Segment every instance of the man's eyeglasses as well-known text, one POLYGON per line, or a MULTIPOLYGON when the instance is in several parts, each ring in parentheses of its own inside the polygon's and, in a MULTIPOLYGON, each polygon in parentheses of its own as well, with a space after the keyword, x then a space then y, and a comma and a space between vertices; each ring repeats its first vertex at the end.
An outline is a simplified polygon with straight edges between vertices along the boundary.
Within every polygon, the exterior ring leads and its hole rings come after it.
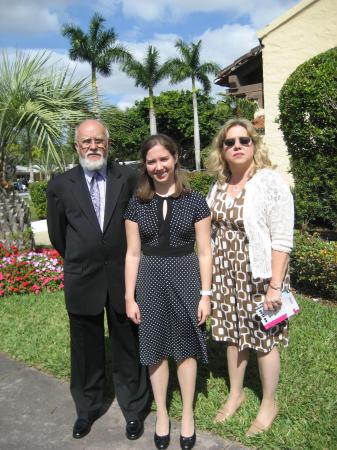
POLYGON ((224 139, 223 144, 224 147, 227 148, 233 147, 235 145, 236 139, 239 139, 240 144, 244 146, 248 146, 250 145, 252 141, 251 137, 243 136, 239 136, 241 137, 234 138, 230 138, 224 139))
POLYGON ((82 148, 86 149, 90 147, 92 142, 94 142, 95 146, 102 148, 105 147, 107 140, 108 139, 98 138, 88 138, 81 141, 80 142, 80 146, 81 144, 82 148))

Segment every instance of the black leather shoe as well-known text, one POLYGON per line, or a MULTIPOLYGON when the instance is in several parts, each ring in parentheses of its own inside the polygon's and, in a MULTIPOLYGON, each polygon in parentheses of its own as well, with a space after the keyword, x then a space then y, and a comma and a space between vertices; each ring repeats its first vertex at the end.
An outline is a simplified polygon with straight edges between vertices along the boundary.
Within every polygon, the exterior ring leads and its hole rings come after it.
POLYGON ((73 429, 73 436, 75 439, 79 439, 85 436, 90 432, 92 425, 100 416, 100 410, 97 410, 89 412, 89 417, 87 418, 78 418, 75 423, 73 429))
POLYGON ((135 440, 139 438, 143 433, 144 430, 143 421, 138 420, 136 419, 137 420, 132 420, 127 422, 126 427, 126 437, 130 440, 135 440))
POLYGON ((180 436, 180 446, 182 450, 191 450, 194 446, 196 442, 196 434, 194 431, 194 434, 192 436, 188 437, 180 436))
POLYGON ((169 446, 170 440, 171 423, 169 421, 169 432, 167 435, 161 436, 157 435, 155 431, 154 436, 154 441, 155 445, 158 450, 165 450, 169 446))
POLYGON ((78 439, 82 438, 88 434, 90 432, 93 421, 88 419, 78 418, 75 423, 73 429, 73 438, 78 439))

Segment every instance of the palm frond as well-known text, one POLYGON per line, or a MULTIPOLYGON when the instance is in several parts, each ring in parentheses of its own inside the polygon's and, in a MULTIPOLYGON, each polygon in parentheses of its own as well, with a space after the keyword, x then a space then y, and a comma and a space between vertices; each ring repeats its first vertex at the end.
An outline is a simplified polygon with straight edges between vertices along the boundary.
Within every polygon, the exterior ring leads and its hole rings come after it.
POLYGON ((57 153, 55 144, 60 140, 65 127, 76 123, 88 115, 90 95, 89 88, 90 84, 87 79, 74 80, 73 75, 68 70, 53 66, 47 67, 49 60, 49 56, 43 53, 33 57, 29 55, 18 54, 14 61, 10 62, 7 55, 3 55, 3 62, 0 66, 0 136, 5 138, 0 141, 0 149, 3 155, 6 150, 5 145, 8 146, 22 130, 28 130, 36 137, 38 144, 48 143, 48 147, 56 163, 62 166, 62 162, 57 153))
POLYGON ((196 72, 200 66, 201 65, 200 61, 200 57, 201 41, 200 39, 197 43, 192 43, 190 46, 190 64, 193 69, 194 72, 196 72))
POLYGON ((174 59, 170 59, 167 63, 167 69, 170 74, 170 78, 171 84, 174 84, 183 81, 188 78, 192 77, 192 72, 188 64, 184 61, 178 58, 172 58, 174 59))
POLYGON ((159 51, 154 47, 150 45, 147 49, 146 54, 142 62, 138 61, 131 57, 124 63, 122 70, 126 73, 131 77, 135 79, 135 85, 140 86, 145 89, 153 91, 153 88, 164 78, 169 76, 169 72, 166 63, 160 66, 159 57, 159 51))
POLYGON ((220 66, 218 64, 211 62, 206 62, 199 66, 199 72, 206 74, 215 75, 221 70, 220 66))
POLYGON ((117 35, 113 29, 111 27, 111 29, 103 31, 101 30, 97 37, 95 44, 95 48, 98 54, 102 53, 106 53, 107 49, 113 48, 113 43, 114 45, 117 39, 117 35))
POLYGON ((211 84, 207 75, 202 73, 198 73, 197 75, 196 73, 196 80, 200 82, 202 86, 205 93, 209 93, 209 92, 211 89, 211 84))
POLYGON ((89 36, 88 36, 91 42, 93 42, 97 41, 97 37, 100 32, 102 28, 102 26, 105 21, 105 20, 102 15, 96 12, 93 16, 90 22, 89 27, 89 36))
POLYGON ((130 55, 122 45, 116 44, 117 36, 113 28, 105 29, 104 24, 105 20, 103 16, 96 12, 90 20, 88 34, 77 26, 70 24, 65 24, 62 28, 62 34, 70 39, 70 44, 69 55, 72 60, 77 60, 87 62, 91 65, 92 90, 92 94, 96 112, 99 103, 98 98, 96 80, 96 71, 103 76, 107 76, 111 74, 111 69, 112 63, 123 63, 128 59, 130 55))

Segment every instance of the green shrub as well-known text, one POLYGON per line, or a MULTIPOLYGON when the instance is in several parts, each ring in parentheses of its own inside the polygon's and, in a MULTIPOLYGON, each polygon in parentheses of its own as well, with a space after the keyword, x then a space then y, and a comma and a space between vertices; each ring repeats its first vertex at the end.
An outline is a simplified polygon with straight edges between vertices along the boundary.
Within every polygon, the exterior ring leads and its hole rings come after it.
POLYGON ((317 234, 310 234, 306 232, 295 231, 295 241, 294 248, 291 255, 291 262, 290 266, 291 272, 291 280, 293 285, 305 293, 312 295, 317 295, 326 298, 337 300, 337 242, 330 242, 322 240, 317 234))
POLYGON ((47 181, 39 181, 31 184, 29 187, 31 198, 33 204, 37 215, 39 219, 45 219, 47 215, 47 202, 46 195, 47 181))
POLYGON ((213 177, 209 175, 205 172, 191 172, 187 174, 187 176, 188 180, 192 189, 202 194, 205 198, 207 194, 210 186, 213 180, 213 177))
POLYGON ((337 159, 337 135, 336 116, 337 94, 336 72, 337 60, 337 46, 311 59, 298 67, 289 77, 280 92, 280 125, 290 156, 291 171, 294 177, 295 185, 294 192, 296 208, 296 220, 299 225, 307 224, 324 226, 335 229, 337 225, 337 179, 336 175, 337 159))

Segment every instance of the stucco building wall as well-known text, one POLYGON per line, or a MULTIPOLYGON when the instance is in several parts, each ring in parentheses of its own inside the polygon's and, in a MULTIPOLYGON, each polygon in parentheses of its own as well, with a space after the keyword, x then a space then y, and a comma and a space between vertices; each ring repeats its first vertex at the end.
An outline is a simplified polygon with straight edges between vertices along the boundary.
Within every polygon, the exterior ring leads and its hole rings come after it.
POLYGON ((289 183, 293 182, 289 172, 289 160, 282 134, 276 121, 279 114, 278 105, 278 98, 280 90, 288 77, 298 66, 310 58, 331 48, 337 46, 337 0, 304 0, 262 30, 256 34, 264 46, 262 55, 263 63, 264 95, 265 123, 265 141, 269 149, 272 160, 289 183))

